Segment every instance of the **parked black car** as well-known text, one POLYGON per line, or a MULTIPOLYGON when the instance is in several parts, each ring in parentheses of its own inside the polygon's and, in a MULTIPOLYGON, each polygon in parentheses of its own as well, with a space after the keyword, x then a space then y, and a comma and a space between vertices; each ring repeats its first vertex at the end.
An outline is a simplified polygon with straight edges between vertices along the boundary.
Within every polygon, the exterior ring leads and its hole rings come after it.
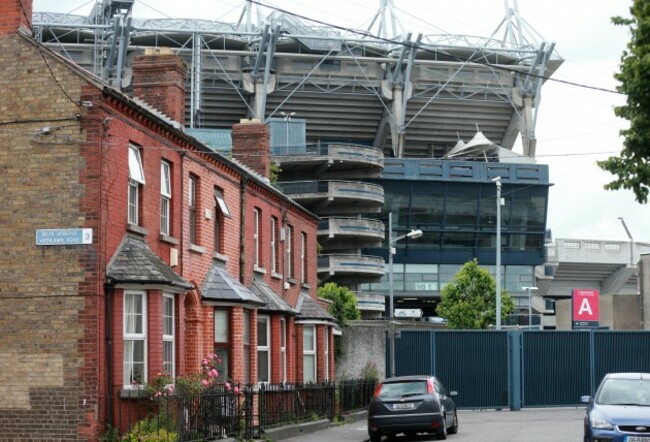
POLYGON ((433 376, 406 376, 390 378, 379 384, 370 403, 368 411, 368 432, 371 442, 380 442, 382 435, 394 436, 399 433, 403 433, 408 436, 413 436, 419 433, 427 433, 436 434, 439 439, 446 439, 448 433, 452 434, 458 432, 458 419, 456 406, 452 398, 458 394, 454 391, 448 392, 439 380, 433 376))

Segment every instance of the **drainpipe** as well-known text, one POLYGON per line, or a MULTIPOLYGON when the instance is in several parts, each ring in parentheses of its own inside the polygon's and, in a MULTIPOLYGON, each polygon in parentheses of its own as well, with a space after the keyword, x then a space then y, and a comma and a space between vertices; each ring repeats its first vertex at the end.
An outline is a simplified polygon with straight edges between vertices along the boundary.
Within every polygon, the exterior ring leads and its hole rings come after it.
POLYGON ((184 207, 184 191, 185 187, 184 185, 185 181, 184 166, 184 160, 186 152, 182 151, 184 152, 180 152, 181 164, 181 190, 180 194, 181 202, 180 200, 181 208, 181 216, 180 220, 181 224, 180 241, 180 253, 179 272, 182 277, 184 275, 183 271, 184 255, 184 216, 185 212, 184 207))
POLYGON ((112 344, 111 309, 111 303, 114 286, 113 282, 107 282, 104 284, 105 298, 105 312, 106 354, 107 368, 106 372, 107 380, 107 392, 106 405, 107 403, 106 417, 107 425, 112 426, 113 421, 112 416, 113 411, 112 408, 113 404, 112 395, 113 395, 112 388, 112 344))
POLYGON ((244 275, 245 265, 245 246, 244 235, 246 230, 245 227, 246 198, 246 186, 248 181, 248 177, 243 177, 240 184, 240 233, 239 237, 240 243, 240 255, 239 278, 241 283, 245 285, 244 275))

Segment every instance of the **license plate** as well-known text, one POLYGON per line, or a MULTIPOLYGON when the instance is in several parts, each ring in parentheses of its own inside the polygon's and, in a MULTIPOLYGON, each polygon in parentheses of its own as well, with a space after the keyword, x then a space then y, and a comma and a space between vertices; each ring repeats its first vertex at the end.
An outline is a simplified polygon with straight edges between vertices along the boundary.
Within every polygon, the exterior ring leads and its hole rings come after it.
POLYGON ((413 409, 415 408, 415 404, 413 403, 396 403, 391 407, 394 409, 413 409))
POLYGON ((650 442, 650 437, 646 437, 630 436, 626 436, 625 441, 626 442, 650 442))

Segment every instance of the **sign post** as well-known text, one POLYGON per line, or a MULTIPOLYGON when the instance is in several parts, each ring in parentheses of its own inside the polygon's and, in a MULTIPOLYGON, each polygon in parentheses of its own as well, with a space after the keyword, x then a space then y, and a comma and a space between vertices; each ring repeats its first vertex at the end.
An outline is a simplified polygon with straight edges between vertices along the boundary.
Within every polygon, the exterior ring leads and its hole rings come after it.
POLYGON ((589 329, 598 328, 599 324, 599 291, 596 289, 574 289, 572 297, 572 320, 573 329, 589 329))

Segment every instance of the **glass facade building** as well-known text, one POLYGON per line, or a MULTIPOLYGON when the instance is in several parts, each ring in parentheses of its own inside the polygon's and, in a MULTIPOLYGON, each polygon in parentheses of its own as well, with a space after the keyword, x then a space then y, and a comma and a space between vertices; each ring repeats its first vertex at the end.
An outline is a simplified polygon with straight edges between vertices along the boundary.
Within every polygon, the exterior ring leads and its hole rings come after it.
MULTIPOLYGON (((545 262, 545 236, 549 182, 547 166, 533 163, 505 163, 432 159, 386 159, 384 172, 378 180, 365 180, 383 186, 386 202, 380 214, 373 216, 383 220, 388 230, 388 215, 392 213, 393 239, 414 229, 422 230, 422 237, 415 239, 406 238, 395 243, 393 274, 395 308, 422 308, 425 316, 435 316, 435 306, 441 290, 453 277, 463 264, 476 258, 480 266, 496 275, 496 254, 501 253, 502 272, 502 288, 512 295, 516 304, 527 305, 523 287, 534 285, 534 267, 545 262), (497 189, 492 179, 501 177, 501 249, 496 248, 497 226, 497 189)), ((385 275, 380 281, 360 284, 358 292, 387 295, 389 274, 387 265, 385 275)), ((363 249, 364 254, 381 256, 388 262, 388 232, 381 247, 363 249)))

